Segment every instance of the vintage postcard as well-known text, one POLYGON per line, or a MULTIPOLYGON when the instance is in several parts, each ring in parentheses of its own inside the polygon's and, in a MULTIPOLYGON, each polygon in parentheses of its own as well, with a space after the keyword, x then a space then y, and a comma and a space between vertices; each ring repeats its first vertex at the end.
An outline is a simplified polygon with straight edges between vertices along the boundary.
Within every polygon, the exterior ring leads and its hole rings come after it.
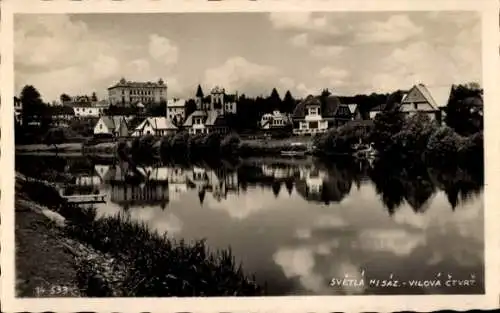
POLYGON ((167 1, 27 1, 3 1, 1 26, 1 135, 2 303, 4 311, 189 312, 305 312, 493 309, 499 306, 498 222, 499 156, 499 1, 167 1))

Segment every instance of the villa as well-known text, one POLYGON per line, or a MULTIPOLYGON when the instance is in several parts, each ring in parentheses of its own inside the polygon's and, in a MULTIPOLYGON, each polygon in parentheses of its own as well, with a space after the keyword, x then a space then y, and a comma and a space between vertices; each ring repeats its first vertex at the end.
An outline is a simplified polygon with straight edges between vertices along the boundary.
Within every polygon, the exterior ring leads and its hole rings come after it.
POLYGON ((265 114, 261 117, 260 126, 261 129, 269 130, 270 129, 281 129, 287 126, 292 124, 292 120, 291 119, 286 113, 282 113, 276 110, 271 113, 267 113, 265 114))
POLYGON ((98 121, 94 128, 94 135, 103 134, 110 134, 116 137, 127 137, 129 132, 127 120, 124 116, 102 116, 98 121))
POLYGON ((146 135, 162 136, 177 132, 178 128, 172 121, 171 119, 164 117, 151 117, 146 119, 137 126, 131 135, 133 137, 140 137, 146 135))
POLYGON ((418 112, 421 112, 427 114, 431 120, 435 120, 440 121, 442 108, 447 106, 452 89, 452 87, 442 87, 430 88, 423 84, 418 84, 413 86, 403 98, 400 105, 400 110, 410 116, 418 112))
POLYGON ((167 118, 168 118, 173 121, 175 119, 180 122, 181 122, 185 121, 186 115, 185 109, 186 101, 181 99, 172 99, 167 101, 167 118))
POLYGON ((321 96, 315 96, 309 95, 302 102, 298 103, 293 113, 293 120, 294 126, 293 133, 297 135, 312 135, 326 132, 326 130, 334 126, 335 122, 335 117, 337 110, 341 104, 339 99, 334 96, 328 96, 323 100, 321 96))
POLYGON ((229 95, 225 93, 225 89, 217 87, 212 89, 210 96, 205 98, 200 87, 198 90, 196 97, 196 110, 188 116, 183 125, 188 131, 191 134, 208 134, 214 132, 224 134, 229 131, 228 119, 229 115, 236 114, 236 95, 229 95))

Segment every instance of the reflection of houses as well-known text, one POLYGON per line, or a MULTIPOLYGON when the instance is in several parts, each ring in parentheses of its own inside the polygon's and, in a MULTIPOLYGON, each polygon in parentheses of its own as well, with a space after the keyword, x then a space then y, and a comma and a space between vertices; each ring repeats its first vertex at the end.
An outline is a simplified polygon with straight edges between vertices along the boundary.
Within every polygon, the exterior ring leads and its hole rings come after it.
POLYGON ((106 183, 110 185, 111 201, 125 207, 131 207, 131 206, 160 204, 164 207, 169 201, 167 168, 154 168, 150 167, 140 168, 131 167, 126 163, 119 164, 111 167, 106 175, 107 181, 106 183))
POLYGON ((280 129, 285 127, 291 124, 291 119, 286 113, 282 113, 279 111, 274 110, 273 113, 268 113, 264 114, 261 118, 260 124, 260 128, 263 129, 269 130, 270 129, 280 129))
POLYGON ((144 135, 164 136, 171 133, 175 133, 177 131, 177 127, 173 123, 171 119, 164 117, 151 117, 146 119, 141 123, 137 126, 131 135, 133 137, 140 137, 144 135))
POLYGON ((212 195, 215 199, 220 201, 222 198, 226 198, 228 191, 238 191, 238 178, 236 172, 228 172, 221 168, 213 169, 208 169, 194 166, 187 176, 190 183, 195 186, 200 198, 200 202, 203 202, 203 200, 207 191, 212 193, 212 195))
POLYGON ((176 167, 167 167, 167 177, 169 185, 169 196, 170 200, 179 200, 181 195, 188 190, 186 173, 182 168, 176 167))
POLYGON ((228 126, 228 114, 236 114, 236 95, 227 95, 224 88, 216 87, 212 89, 211 94, 208 98, 204 98, 200 87, 196 95, 196 110, 187 117, 183 125, 188 130, 190 134, 206 134, 214 132, 221 133, 227 133, 229 129, 228 126))
POLYGON ((297 180, 295 186, 297 191, 302 197, 308 201, 322 202, 328 204, 331 202, 339 202, 350 192, 353 181, 345 177, 339 172, 335 172, 327 171, 315 168, 304 168, 300 170, 300 179, 297 180))
POLYGON ((340 102, 338 98, 334 96, 325 97, 323 101, 321 96, 315 96, 309 95, 306 99, 299 103, 297 105, 293 113, 294 128, 293 133, 298 135, 303 134, 313 134, 325 132, 329 128, 334 126, 335 115, 340 104, 340 102))
POLYGON ((263 174, 268 177, 272 177, 276 179, 284 179, 289 177, 293 177, 295 174, 295 170, 291 167, 275 166, 267 164, 262 164, 261 169, 263 174))
POLYGON ((126 119, 124 116, 102 116, 98 121, 94 129, 94 135, 99 134, 107 134, 112 135, 116 137, 123 137, 128 136, 129 131, 126 119))
POLYGON ((417 84, 411 88, 401 101, 400 110, 410 116, 418 112, 427 114, 431 120, 441 121, 441 108, 447 106, 450 97, 451 87, 440 87, 430 88, 423 84, 417 84))

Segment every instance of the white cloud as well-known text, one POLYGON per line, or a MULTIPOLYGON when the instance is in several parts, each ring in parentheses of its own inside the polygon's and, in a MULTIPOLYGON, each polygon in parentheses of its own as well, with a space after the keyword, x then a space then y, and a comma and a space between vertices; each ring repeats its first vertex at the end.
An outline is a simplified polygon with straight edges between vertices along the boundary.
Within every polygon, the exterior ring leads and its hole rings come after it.
POLYGON ((236 91, 244 91, 247 95, 252 95, 270 92, 269 88, 272 88, 278 79, 279 70, 271 66, 257 64, 249 61, 242 57, 234 57, 229 59, 219 67, 207 69, 205 72, 204 84, 210 86, 219 85, 224 86, 227 90, 236 91))
POLYGON ((178 48, 170 39, 160 36, 156 34, 152 34, 149 38, 149 52, 152 57, 156 60, 165 64, 166 65, 172 65, 177 63, 179 53, 178 48))
POLYGON ((57 15, 43 15, 25 16, 19 17, 16 21, 16 25, 22 25, 22 27, 16 27, 14 38, 14 52, 16 63, 22 66, 35 67, 44 67, 59 68, 69 66, 73 66, 91 60, 89 54, 94 55, 94 51, 102 51, 105 44, 98 41, 87 41, 88 29, 85 23, 71 21, 67 15, 57 15))
POLYGON ((443 48, 424 41, 418 41, 396 49, 381 60, 373 61, 379 63, 371 65, 371 76, 361 75, 361 77, 370 77, 369 84, 376 90, 392 91, 399 88, 407 88, 416 83, 422 82, 428 85, 441 86, 454 83, 463 83, 464 81, 476 81, 481 83, 481 67, 478 61, 481 57, 480 47, 473 45, 465 49, 462 47, 456 49, 443 48))
POLYGON ((335 26, 330 23, 325 15, 320 15, 316 13, 308 12, 274 12, 269 14, 269 18, 272 24, 276 29, 285 30, 304 30, 315 31, 332 34, 336 34, 340 32, 335 26))
POLYGON ((365 43, 395 43, 407 40, 422 33, 424 28, 415 25, 407 15, 393 15, 384 22, 374 21, 370 21, 365 23, 360 26, 356 33, 356 38, 358 42, 365 43))
POLYGON ((117 74, 120 68, 119 61, 115 58, 111 56, 101 54, 97 56, 97 57, 92 65, 93 75, 98 79, 111 77, 117 74))
POLYGON ((274 27, 278 29, 300 29, 305 27, 311 23, 311 19, 312 15, 310 12, 273 12, 269 14, 270 20, 274 27))
POLYGON ((294 46, 299 47, 306 47, 308 44, 308 36, 306 33, 302 33, 294 36, 290 39, 290 43, 294 46))
POLYGON ((362 231, 359 235, 357 245, 364 250, 381 251, 389 252, 399 256, 408 256, 419 246, 425 245, 426 241, 426 237, 424 233, 409 232, 402 229, 368 229, 362 231))
POLYGON ((318 57, 321 58, 325 58, 338 57, 341 53, 345 51, 346 48, 341 46, 322 46, 316 45, 318 46, 313 46, 310 51, 312 56, 318 57))

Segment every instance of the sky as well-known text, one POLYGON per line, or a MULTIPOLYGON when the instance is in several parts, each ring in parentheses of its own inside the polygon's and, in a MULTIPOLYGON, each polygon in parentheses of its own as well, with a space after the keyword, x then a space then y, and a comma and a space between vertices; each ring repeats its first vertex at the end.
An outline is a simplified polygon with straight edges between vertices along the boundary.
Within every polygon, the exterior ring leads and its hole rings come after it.
POLYGON ((223 87, 228 91, 251 96, 268 95, 275 86, 282 96, 289 89, 296 98, 318 93, 326 87, 338 95, 350 95, 377 92, 391 92, 398 89, 409 89, 414 83, 424 83, 430 86, 446 86, 454 83, 481 82, 481 19, 475 12, 305 12, 239 13, 55 14, 17 14, 14 21, 15 91, 17 95, 26 84, 36 86, 45 102, 57 101, 63 92, 72 95, 89 94, 95 91, 100 98, 107 97, 107 88, 123 77, 133 81, 156 81, 161 78, 168 83, 168 97, 194 98, 197 84, 201 84, 206 94, 215 84, 223 87))

